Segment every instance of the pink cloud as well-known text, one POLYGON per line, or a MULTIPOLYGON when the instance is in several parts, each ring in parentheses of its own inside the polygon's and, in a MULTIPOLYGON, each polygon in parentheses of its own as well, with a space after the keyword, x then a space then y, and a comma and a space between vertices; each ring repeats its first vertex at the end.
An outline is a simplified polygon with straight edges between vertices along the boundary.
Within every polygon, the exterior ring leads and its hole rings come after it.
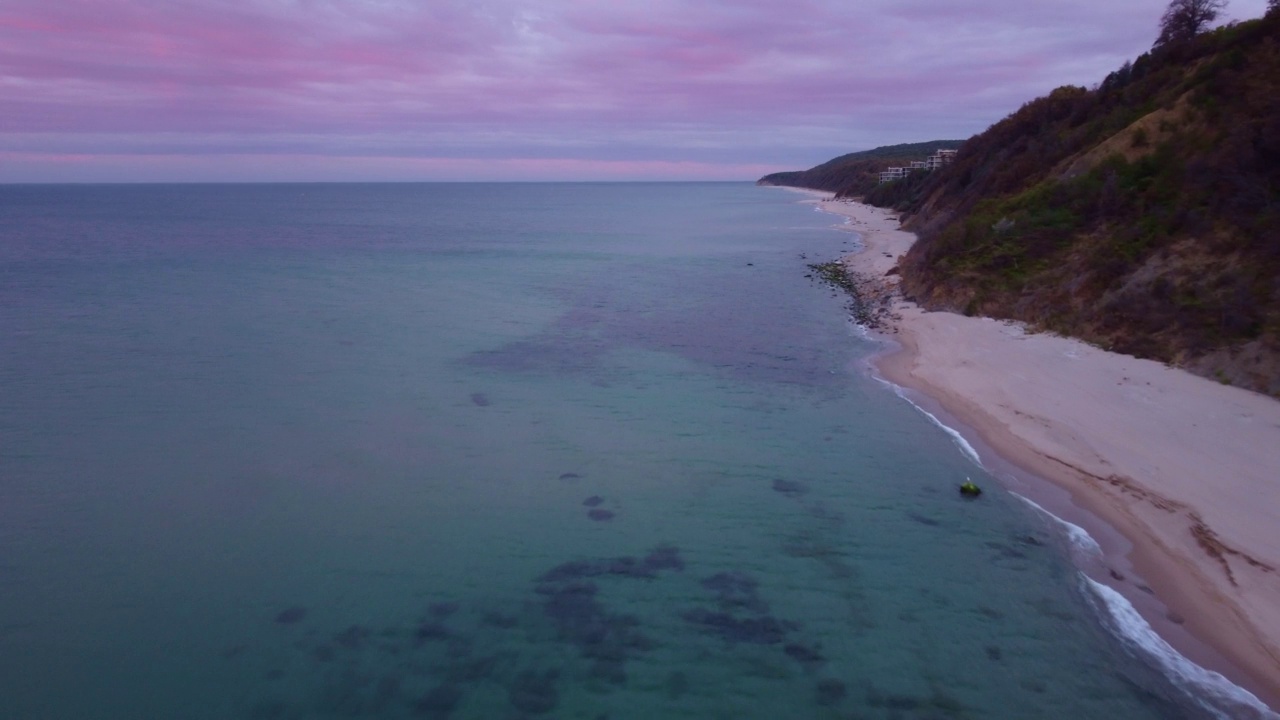
MULTIPOLYGON (((1015 2, 1011 0, 802 0, 544 0, 536 4, 502 0, 381 0, 7 0, 0 9, 0 150, 60 154, 146 154, 148 141, 197 156, 297 152, 319 156, 401 153, 410 158, 562 156, 566 161, 719 163, 724 166, 803 165, 838 153, 883 143, 970 135, 1058 84, 1091 84, 1150 45, 1164 0, 1015 2)), ((1232 9, 1241 17, 1261 14, 1265 0, 1234 0, 1232 9)))

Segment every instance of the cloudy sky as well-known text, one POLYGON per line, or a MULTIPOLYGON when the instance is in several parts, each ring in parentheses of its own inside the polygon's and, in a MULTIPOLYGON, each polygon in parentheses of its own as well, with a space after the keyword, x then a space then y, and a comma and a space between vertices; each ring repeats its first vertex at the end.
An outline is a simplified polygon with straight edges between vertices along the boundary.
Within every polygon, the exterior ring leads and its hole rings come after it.
MULTIPOLYGON (((1151 46, 1166 0, 0 0, 0 182, 277 180, 752 179, 773 170, 807 167, 845 152, 894 143, 971 136, 1056 85, 1090 85, 1151 46)), ((1231 0, 1229 19, 1261 16, 1266 0, 1231 0)))

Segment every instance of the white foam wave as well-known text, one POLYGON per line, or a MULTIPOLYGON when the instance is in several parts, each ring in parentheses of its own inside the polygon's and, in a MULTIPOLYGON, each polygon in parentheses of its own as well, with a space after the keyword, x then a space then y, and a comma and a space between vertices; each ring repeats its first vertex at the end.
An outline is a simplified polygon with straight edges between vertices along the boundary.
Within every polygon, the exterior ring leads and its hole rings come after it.
POLYGON ((849 324, 853 327, 855 335, 860 338, 867 340, 873 339, 871 331, 868 327, 850 317, 849 320, 849 324))
POLYGON ((836 216, 842 218, 842 225, 852 225, 854 219, 849 215, 827 209, 823 203, 831 198, 828 198, 815 200, 813 209, 817 212, 836 216))
MULTIPOLYGON (((1128 600, 1116 590, 1098 582, 1080 572, 1080 576, 1100 605, 1099 612, 1105 612, 1118 635, 1133 650, 1150 659, 1163 674, 1188 693, 1190 698, 1219 720, 1280 720, 1280 714, 1275 713, 1249 691, 1236 685, 1219 673, 1203 668, 1180 654, 1154 631, 1128 600)), ((1036 503, 1016 493, 1011 494, 1060 525, 1074 548, 1088 555, 1102 556, 1101 546, 1085 529, 1055 515, 1036 503)), ((982 463, 976 450, 956 431, 910 399, 901 387, 877 375, 876 379, 883 383, 950 435, 966 456, 982 468, 982 463)))
POLYGON ((1080 574, 1092 594, 1101 604, 1100 610, 1106 613, 1129 648, 1150 659, 1176 686, 1186 690, 1197 703, 1220 720, 1280 720, 1280 715, 1272 711, 1252 693, 1234 684, 1220 674, 1197 665, 1179 653, 1157 634, 1126 598, 1114 589, 1080 574))
POLYGON ((956 444, 961 450, 963 454, 979 467, 985 469, 977 451, 959 432, 942 422, 935 416, 923 408, 908 397, 903 388, 876 375, 876 379, 893 389, 896 395, 906 401, 923 414, 934 424, 945 432, 956 444))
POLYGON ((1102 549, 1098 542, 1083 528, 1057 516, 1033 501, 1015 492, 1009 492, 1012 496, 1022 501, 1046 517, 1060 525, 1065 532, 1072 546, 1087 555, 1097 557, 1102 555, 1102 549))

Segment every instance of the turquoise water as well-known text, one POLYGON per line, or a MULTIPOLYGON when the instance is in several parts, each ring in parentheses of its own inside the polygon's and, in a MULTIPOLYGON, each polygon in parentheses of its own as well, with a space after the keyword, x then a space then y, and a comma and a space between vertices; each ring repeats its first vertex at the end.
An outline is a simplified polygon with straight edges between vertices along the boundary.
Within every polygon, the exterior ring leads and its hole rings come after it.
POLYGON ((0 717, 28 719, 223 718, 1199 718, 1196 708, 1103 629, 1055 531, 980 473, 941 429, 860 369, 874 347, 848 323, 841 299, 806 277, 806 263, 838 257, 853 239, 794 194, 742 184, 63 186, 0 187, 0 567, 0 717), (967 474, 991 487, 979 502, 962 502, 953 488, 967 474))

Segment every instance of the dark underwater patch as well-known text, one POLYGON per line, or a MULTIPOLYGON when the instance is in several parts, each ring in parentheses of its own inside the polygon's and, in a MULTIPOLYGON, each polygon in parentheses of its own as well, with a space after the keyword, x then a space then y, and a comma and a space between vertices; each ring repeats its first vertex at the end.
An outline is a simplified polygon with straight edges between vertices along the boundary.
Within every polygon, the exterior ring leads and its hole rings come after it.
POLYGON ((798 497, 802 496, 808 492, 807 486, 797 481, 782 479, 775 479, 772 483, 772 489, 778 493, 788 497, 798 497))
POLYGON ((274 621, 278 624, 287 625, 294 625, 307 617, 308 612, 305 608, 298 606, 293 606, 280 611, 275 617, 274 621))

